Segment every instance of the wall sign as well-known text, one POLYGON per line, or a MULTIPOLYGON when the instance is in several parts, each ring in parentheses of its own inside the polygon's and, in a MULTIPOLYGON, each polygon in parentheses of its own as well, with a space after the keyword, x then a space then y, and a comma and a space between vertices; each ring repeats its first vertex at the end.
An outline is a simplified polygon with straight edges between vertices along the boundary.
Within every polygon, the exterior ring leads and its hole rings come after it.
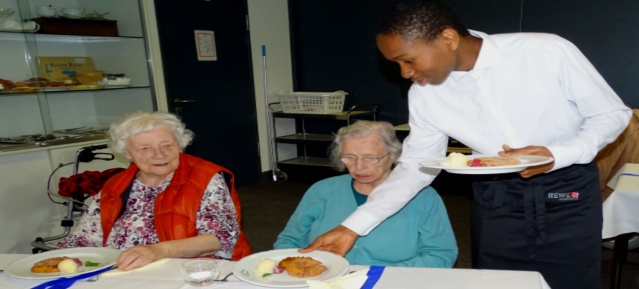
POLYGON ((195 30, 195 37, 196 45, 198 60, 201 61, 216 61, 217 59, 216 45, 215 44, 214 32, 212 31, 195 30))

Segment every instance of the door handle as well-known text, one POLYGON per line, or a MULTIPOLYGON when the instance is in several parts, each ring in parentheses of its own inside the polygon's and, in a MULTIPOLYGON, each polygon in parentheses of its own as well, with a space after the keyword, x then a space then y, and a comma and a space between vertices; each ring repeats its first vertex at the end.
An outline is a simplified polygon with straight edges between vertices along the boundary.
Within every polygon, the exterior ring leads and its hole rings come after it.
POLYGON ((174 99, 174 102, 177 103, 191 103, 196 101, 197 100, 189 99, 174 99))

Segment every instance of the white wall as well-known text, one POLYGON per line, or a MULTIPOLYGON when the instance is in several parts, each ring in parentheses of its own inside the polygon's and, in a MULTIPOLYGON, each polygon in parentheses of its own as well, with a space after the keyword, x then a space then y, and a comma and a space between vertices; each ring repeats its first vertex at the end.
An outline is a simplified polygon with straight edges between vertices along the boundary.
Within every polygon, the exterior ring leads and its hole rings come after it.
POLYGON ((156 100, 156 106, 158 111, 168 112, 168 106, 164 81, 164 77, 159 38, 157 27, 157 21, 155 15, 155 10, 153 0, 140 0, 143 8, 143 14, 146 24, 146 35, 148 43, 149 55, 149 63, 154 79, 154 84, 156 100))
MULTIPOLYGON (((0 155, 0 176, 2 176, 0 184, 0 230, 2 234, 0 241, 0 253, 15 253, 30 254, 32 247, 30 243, 37 237, 46 237, 57 236, 63 232, 60 222, 66 214, 66 206, 58 205, 50 201, 47 195, 47 180, 49 176, 58 165, 62 163, 66 164, 75 160, 77 150, 84 145, 96 145, 100 142, 88 142, 84 144, 48 150, 44 149, 37 151, 0 155)), ((87 170, 100 171, 115 167, 126 167, 129 163, 120 157, 112 161, 95 160, 89 163, 82 163, 79 167, 79 173, 87 170)), ((70 176, 73 171, 73 164, 62 168, 53 176, 50 184, 51 192, 57 192, 59 178, 70 176)), ((98 152, 111 152, 108 149, 98 152)))
MULTIPOLYGON (((288 12, 287 0, 248 0, 250 31, 254 78, 260 149, 261 166, 263 172, 271 169, 271 164, 269 160, 269 144, 270 140, 267 136, 267 122, 265 98, 264 71, 262 52, 262 45, 266 45, 266 74, 267 78, 266 89, 270 103, 279 101, 275 93, 282 91, 292 91, 293 87, 288 12)), ((277 135, 291 134, 295 132, 294 120, 284 119, 277 119, 276 128, 277 135)), ((295 157, 296 153, 295 145, 279 144, 278 149, 279 159, 285 159, 295 157)))
POLYGON ((30 242, 39 236, 48 236, 53 235, 55 228, 60 228, 59 221, 61 217, 57 210, 57 206, 49 201, 46 192, 46 180, 51 171, 50 163, 46 151, 33 152, 16 154, 0 157, 0 175, 9 177, 3 177, 0 186, 0 229, 2 233, 0 240, 0 253, 31 253, 30 242))

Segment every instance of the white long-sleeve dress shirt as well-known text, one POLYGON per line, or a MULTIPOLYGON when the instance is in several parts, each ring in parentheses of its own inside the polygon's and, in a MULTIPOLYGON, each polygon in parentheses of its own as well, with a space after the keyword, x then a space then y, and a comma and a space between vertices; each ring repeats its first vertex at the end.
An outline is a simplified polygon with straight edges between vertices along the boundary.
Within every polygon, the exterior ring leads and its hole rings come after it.
POLYGON ((419 163, 430 158, 445 157, 449 135, 471 148, 477 154, 496 155, 504 144, 517 148, 533 145, 547 147, 553 155, 555 162, 554 170, 576 164, 590 163, 599 150, 616 138, 626 126, 632 113, 586 58, 572 43, 556 35, 539 33, 522 33, 491 35, 471 30, 472 35, 483 39, 481 50, 473 69, 469 71, 453 71, 443 84, 420 86, 414 83, 409 92, 409 114, 410 135, 405 139, 399 163, 388 178, 370 194, 368 201, 347 218, 342 224, 360 235, 365 235, 382 221, 399 210, 421 189, 432 182, 440 170, 422 168, 419 163))

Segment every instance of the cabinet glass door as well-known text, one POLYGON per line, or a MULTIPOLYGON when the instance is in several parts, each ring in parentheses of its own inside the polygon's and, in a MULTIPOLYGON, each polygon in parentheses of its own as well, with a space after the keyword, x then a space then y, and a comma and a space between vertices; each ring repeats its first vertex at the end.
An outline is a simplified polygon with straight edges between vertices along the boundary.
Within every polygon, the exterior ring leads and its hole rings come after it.
MULTIPOLYGON (((95 138, 104 137, 103 133, 110 123, 124 115, 138 111, 153 111, 156 107, 149 57, 140 1, 125 0, 91 1, 0 0, 0 75, 0 84, 4 84, 0 92, 0 142, 9 143, 27 136, 44 136, 50 145, 71 140, 84 141, 86 137, 95 138), (11 10, 15 13, 5 13, 4 19, 1 12, 11 10)), ((22 141, 28 145, 32 145, 31 141, 22 141)))

